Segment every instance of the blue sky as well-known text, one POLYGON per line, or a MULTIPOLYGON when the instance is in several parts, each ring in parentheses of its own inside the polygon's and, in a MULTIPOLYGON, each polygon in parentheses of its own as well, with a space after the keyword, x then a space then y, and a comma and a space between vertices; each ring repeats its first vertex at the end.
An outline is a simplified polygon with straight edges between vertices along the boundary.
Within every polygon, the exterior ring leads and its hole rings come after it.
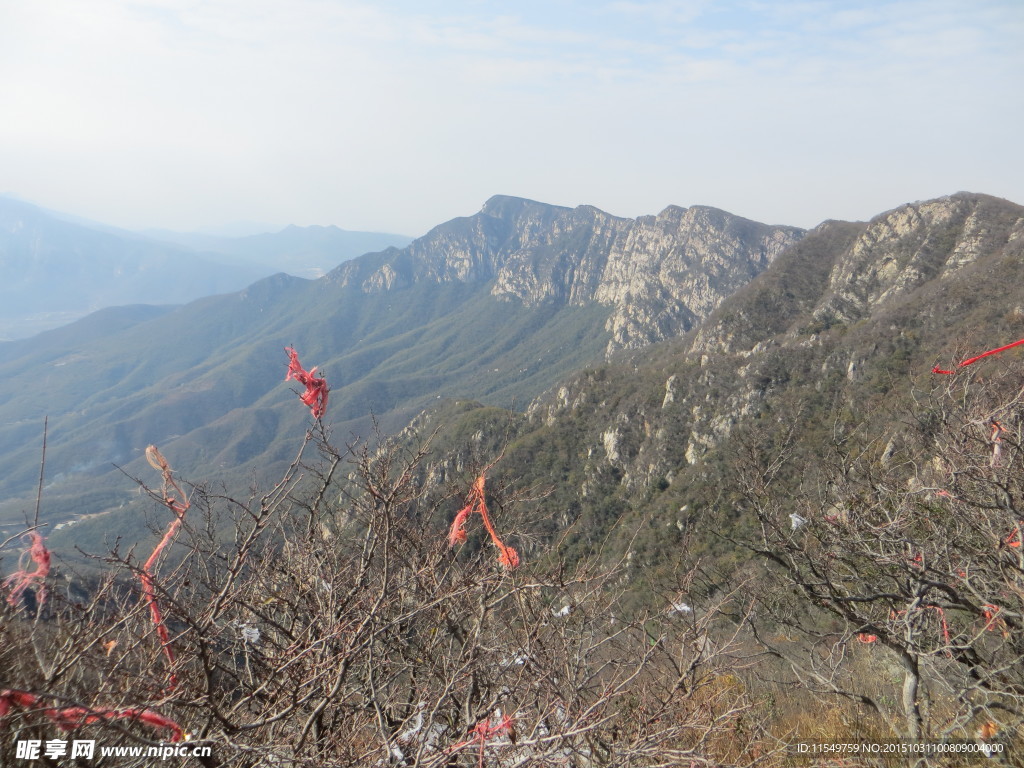
POLYGON ((624 217, 657 212, 668 205, 707 204, 761 221, 812 226, 827 218, 864 219, 905 202, 971 189, 1024 203, 1024 2, 1017 0, 912 0, 829 2, 822 0, 592 0, 407 2, 400 0, 34 0, 0 3, 0 191, 74 214, 129 228, 160 227, 189 230, 248 219, 273 226, 319 224, 419 235, 438 222, 474 212, 492 194, 512 194, 564 205, 592 204, 624 217))

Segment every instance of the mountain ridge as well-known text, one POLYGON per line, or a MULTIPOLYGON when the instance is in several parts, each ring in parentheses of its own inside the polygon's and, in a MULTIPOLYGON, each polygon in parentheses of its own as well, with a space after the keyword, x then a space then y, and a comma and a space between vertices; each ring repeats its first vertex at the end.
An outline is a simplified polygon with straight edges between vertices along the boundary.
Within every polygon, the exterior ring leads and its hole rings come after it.
MULTIPOLYGON (((848 397, 859 407, 885 398, 898 371, 929 370, 946 334, 968 322, 1013 330, 1017 321, 985 300, 983 281, 1001 275, 1000 286, 1020 285, 1023 208, 997 198, 966 193, 897 208, 866 222, 825 222, 777 253, 753 278, 767 248, 763 226, 704 207, 673 207, 636 225, 591 208, 544 207, 541 203, 500 197, 488 208, 514 217, 506 220, 480 213, 440 225, 409 247, 368 254, 316 281, 276 274, 237 292, 132 321, 133 311, 109 320, 121 329, 91 343, 68 330, 59 345, 0 349, 0 446, 4 519, 30 502, 39 468, 22 448, 36 440, 44 413, 51 413, 49 506, 70 505, 92 514, 132 505, 130 484, 107 468, 113 461, 133 471, 146 444, 156 441, 184 475, 228 482, 243 467, 262 466, 270 477, 290 456, 288 435, 301 434, 305 412, 282 391, 285 346, 296 346, 307 365, 319 365, 332 387, 329 421, 342 432, 367 435, 373 413, 388 431, 400 429, 432 402, 473 399, 504 408, 518 402, 532 431, 580 435, 574 479, 556 499, 568 509, 586 509, 598 498, 626 511, 638 490, 661 484, 684 505, 678 482, 696 489, 731 437, 768 409, 784 409, 796 391, 809 402, 848 397), (700 260, 708 249, 717 265, 720 243, 733 241, 751 231, 728 279, 740 284, 688 329, 671 334, 652 325, 649 336, 607 358, 616 315, 613 303, 572 303, 584 290, 549 290, 533 305, 499 287, 502 269, 520 286, 524 275, 559 274, 563 264, 581 265, 570 279, 595 295, 601 285, 649 284, 683 291, 679 297, 655 291, 640 320, 695 301, 673 258, 700 260), (843 319, 823 312, 851 292, 868 298, 869 314, 843 319), (607 268, 618 242, 624 267, 607 268), (389 270, 397 277, 390 285, 370 279, 389 270), (583 413, 595 413, 600 422, 583 429, 583 413), (43 386, 48 400, 31 397, 43 386)), ((544 455, 543 439, 522 438, 544 455)))
POLYGON ((171 246, 151 243, 143 238, 94 229, 57 218, 30 204, 0 198, 0 333, 23 335, 57 326, 107 306, 138 303, 175 304, 207 295, 235 290, 264 275, 261 269, 224 265, 171 246))
POLYGON ((667 206, 660 214, 632 219, 617 217, 590 206, 549 206, 526 199, 500 195, 490 198, 476 215, 455 219, 429 231, 406 249, 378 254, 376 259, 345 263, 327 275, 327 279, 368 292, 385 291, 419 282, 472 281, 495 280, 491 293, 501 299, 516 299, 529 306, 550 300, 577 306, 594 301, 613 310, 606 329, 612 334, 606 353, 611 354, 620 349, 637 348, 688 330, 732 291, 766 267, 776 255, 804 235, 801 228, 765 225, 707 206, 667 206))
POLYGON ((25 202, 0 196, 0 338, 24 338, 60 326, 105 307, 144 303, 160 305, 182 304, 201 297, 240 290, 261 277, 285 270, 315 277, 348 258, 384 244, 406 241, 396 236, 353 233, 327 228, 291 228, 276 234, 237 239, 213 239, 219 251, 205 250, 54 213, 25 202))
MULTIPOLYGON (((0 489, 7 499, 0 511, 8 519, 33 489, 39 468, 19 448, 36 437, 43 415, 51 416, 48 464, 55 477, 48 497, 56 507, 73 499, 81 513, 101 511, 80 498, 81 483, 94 487, 99 509, 127 503, 126 479, 103 468, 114 463, 132 468, 147 444, 157 441, 179 471, 221 478, 255 464, 272 472, 288 456, 284 435, 301 433, 304 412, 282 393, 283 347, 294 346, 308 365, 318 365, 328 376, 332 392, 328 417, 338 429, 366 432, 371 414, 397 429, 426 403, 439 397, 482 398, 497 405, 524 404, 566 374, 615 350, 615 312, 666 314, 673 320, 650 335, 672 333, 766 265, 765 232, 795 240, 803 230, 766 227, 725 213, 695 216, 695 227, 663 217, 657 232, 592 208, 568 209, 499 196, 484 207, 507 218, 481 213, 443 223, 405 248, 364 255, 313 281, 279 275, 260 280, 239 293, 205 298, 87 341, 72 331, 30 347, 0 345, 0 489), (607 267, 610 255, 629 265, 632 243, 642 243, 643 255, 623 283, 652 284, 662 279, 656 266, 668 257, 715 264, 722 287, 691 302, 685 280, 640 298, 639 291, 603 303, 594 297, 602 279, 618 273, 607 267), (45 386, 45 401, 28 395, 45 386), (559 288, 551 275, 568 282, 559 288)), ((633 331, 621 337, 633 344, 647 343, 633 331)))
MULTIPOLYGON (((1024 337, 1024 206, 986 195, 962 193, 900 207, 863 222, 826 221, 778 257, 771 266, 721 303, 701 326, 682 336, 571 375, 530 403, 514 429, 495 480, 552 490, 538 505, 534 519, 545 521, 543 535, 568 535, 569 545, 581 554, 618 531, 608 551, 611 558, 633 553, 637 567, 670 567, 685 539, 694 557, 723 544, 708 529, 728 537, 747 524, 731 505, 732 474, 754 441, 793 432, 798 460, 813 468, 828 445, 852 432, 874 435, 880 445, 898 444, 905 402, 946 384, 930 372, 933 366, 1024 337), (829 313, 850 294, 864 299, 856 315, 844 318, 829 313)), ((1020 350, 1011 350, 986 363, 999 370, 1021 364, 1020 350)), ((444 442, 459 463, 470 461, 466 446, 444 442)), ((416 422, 427 432, 441 424, 428 410, 416 422)), ((437 477, 456 475, 455 463, 440 459, 437 477)), ((461 428, 458 419, 449 428, 457 435, 461 428)), ((716 556, 737 557, 719 548, 716 556)), ((509 417, 494 416, 495 427, 509 417)))

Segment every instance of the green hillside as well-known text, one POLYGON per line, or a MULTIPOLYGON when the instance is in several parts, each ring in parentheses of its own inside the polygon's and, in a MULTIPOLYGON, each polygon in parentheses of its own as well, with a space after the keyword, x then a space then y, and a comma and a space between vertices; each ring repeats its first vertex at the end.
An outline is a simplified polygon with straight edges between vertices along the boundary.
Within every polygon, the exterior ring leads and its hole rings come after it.
MULTIPOLYGON (((332 388, 329 421, 337 435, 367 434, 374 413, 385 428, 396 429, 436 397, 472 396, 507 408, 524 402, 551 386, 560 376, 598 358, 607 340, 602 307, 577 308, 551 305, 530 309, 496 300, 465 285, 417 286, 393 294, 365 296, 351 290, 310 303, 306 282, 281 276, 257 284, 231 301, 205 300, 106 335, 99 341, 24 349, 0 365, 11 394, 0 406, 3 439, 39 446, 43 416, 50 416, 50 442, 43 518, 55 522, 131 504, 136 497, 134 485, 114 464, 134 472, 147 444, 158 443, 184 475, 242 484, 255 467, 262 477, 272 477, 292 455, 293 440, 308 415, 285 385, 286 345, 297 348, 305 365, 318 365, 332 388), (263 310, 268 302, 291 308, 265 322, 263 310)), ((12 526, 34 505, 33 476, 38 477, 38 452, 10 451, 1 458, 4 519, 12 526)))

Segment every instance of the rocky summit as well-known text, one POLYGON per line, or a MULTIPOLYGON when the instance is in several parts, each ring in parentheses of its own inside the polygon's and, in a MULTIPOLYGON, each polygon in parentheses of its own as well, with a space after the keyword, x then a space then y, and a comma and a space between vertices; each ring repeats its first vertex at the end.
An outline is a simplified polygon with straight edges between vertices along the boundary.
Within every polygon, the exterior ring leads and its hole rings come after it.
MULTIPOLYGON (((675 484, 710 459, 737 428, 788 401, 842 397, 857 403, 891 389, 892 378, 916 367, 927 371, 946 345, 969 329, 985 328, 994 338, 1015 337, 1019 297, 999 298, 1017 285, 1024 220, 1020 206, 984 195, 964 194, 902 206, 866 222, 828 221, 812 230, 761 224, 709 207, 668 207, 658 215, 623 219, 586 205, 570 209, 507 196, 492 197, 477 213, 439 225, 404 248, 391 248, 343 263, 316 281, 275 276, 243 291, 157 312, 109 310, 26 342, 0 344, 0 525, 14 526, 38 484, 38 453, 24 448, 39 437, 43 418, 49 416, 47 508, 54 523, 95 514, 132 514, 133 485, 114 465, 133 469, 149 443, 159 443, 182 473, 232 484, 258 466, 272 474, 290 457, 292 441, 308 414, 296 407, 283 382, 286 345, 327 376, 332 394, 326 420, 344 434, 367 435, 374 418, 388 430, 399 430, 427 406, 459 399, 530 412, 531 423, 564 434, 580 434, 581 478, 614 469, 623 494, 656 481, 670 483, 667 498, 687 502, 675 484), (621 371, 596 383, 602 359, 621 371), (595 408, 584 434, 568 428, 595 408)), ((578 498, 597 498, 591 477, 573 486, 578 498)))
POLYGON ((604 326, 610 334, 606 352, 635 348, 681 334, 702 321, 721 301, 764 269, 782 250, 798 241, 805 233, 800 228, 760 224, 711 207, 668 207, 659 214, 632 219, 613 216, 591 206, 561 207, 503 195, 490 198, 478 214, 440 225, 405 249, 340 266, 329 278, 342 285, 355 285, 365 292, 391 291, 417 283, 450 281, 491 283, 490 294, 500 299, 515 300, 531 307, 547 301, 583 307, 594 302, 611 310, 604 326))
POLYGON ((677 336, 702 322, 723 300, 760 273, 805 233, 799 228, 763 225, 709 207, 669 207, 654 217, 619 218, 589 206, 568 208, 500 195, 487 201, 478 213, 443 223, 402 249, 394 247, 344 262, 316 281, 275 275, 241 291, 159 311, 106 311, 26 341, 0 344, 0 532, 30 501, 39 477, 35 454, 23 446, 38 437, 44 417, 49 417, 48 470, 54 522, 129 508, 135 502, 131 482, 114 466, 135 467, 148 443, 159 443, 180 471, 232 483, 258 465, 272 474, 290 454, 288 437, 301 433, 304 414, 286 395, 283 348, 294 347, 328 377, 331 394, 327 419, 342 432, 366 435, 374 418, 387 429, 400 429, 419 410, 438 399, 467 398, 519 409, 567 375, 614 353, 677 336), (91 492, 84 498, 79 489, 87 477, 91 492))

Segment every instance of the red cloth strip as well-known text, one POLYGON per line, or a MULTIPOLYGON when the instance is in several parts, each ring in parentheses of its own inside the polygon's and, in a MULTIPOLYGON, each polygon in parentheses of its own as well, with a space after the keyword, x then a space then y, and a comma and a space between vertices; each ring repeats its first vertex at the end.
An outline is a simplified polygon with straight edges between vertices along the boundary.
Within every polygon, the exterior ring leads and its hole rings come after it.
POLYGON ((515 549, 504 544, 498 536, 492 524, 487 511, 485 500, 485 477, 482 473, 476 480, 469 493, 466 504, 456 516, 450 528, 448 539, 450 548, 467 540, 467 536, 464 526, 469 517, 474 513, 479 513, 494 545, 499 549, 499 562, 505 569, 510 570, 517 568, 520 563, 519 555, 515 549))
MULTIPOLYGON (((1014 347, 1024 345, 1024 339, 1022 339, 1007 345, 987 351, 966 360, 958 364, 957 368, 962 368, 970 365, 985 357, 997 354, 1014 347)), ((956 372, 953 370, 947 370, 934 367, 931 372, 938 374, 950 375, 956 372)))
POLYGON ((284 349, 289 355, 289 369, 286 375, 285 381, 294 379, 306 387, 306 392, 300 395, 300 400, 311 409, 312 416, 317 419, 321 418, 326 410, 329 390, 327 383, 323 376, 317 377, 313 375, 317 369, 316 365, 308 371, 302 367, 294 348, 289 347, 284 349))
POLYGON ((43 708, 41 704, 43 698, 24 691, 7 689, 0 691, 0 717, 6 716, 14 706, 26 709, 39 708, 45 716, 62 731, 70 731, 82 726, 102 721, 122 720, 126 719, 144 723, 154 728, 170 730, 172 735, 171 742, 179 742, 185 739, 184 730, 178 723, 150 709, 94 710, 81 707, 43 708))
POLYGON ((28 571, 27 566, 19 562, 19 569, 4 580, 3 585, 11 588, 7 602, 12 606, 16 606, 27 588, 34 584, 38 587, 37 595, 40 603, 44 602, 46 598, 45 580, 49 573, 51 565, 51 556, 44 544, 43 537, 34 531, 30 531, 28 535, 31 543, 26 553, 36 566, 35 571, 28 571))
POLYGON ((177 678, 174 672, 175 656, 170 640, 169 634, 157 598, 153 576, 159 556, 166 547, 173 541, 182 525, 190 504, 184 493, 174 479, 168 462, 153 444, 146 448, 146 459, 150 465, 161 471, 164 483, 163 492, 165 504, 176 516, 159 542, 143 566, 139 575, 144 597, 150 610, 152 620, 169 666, 168 677, 169 691, 177 687, 177 678), (176 491, 182 500, 178 501, 169 492, 169 487, 176 491))

